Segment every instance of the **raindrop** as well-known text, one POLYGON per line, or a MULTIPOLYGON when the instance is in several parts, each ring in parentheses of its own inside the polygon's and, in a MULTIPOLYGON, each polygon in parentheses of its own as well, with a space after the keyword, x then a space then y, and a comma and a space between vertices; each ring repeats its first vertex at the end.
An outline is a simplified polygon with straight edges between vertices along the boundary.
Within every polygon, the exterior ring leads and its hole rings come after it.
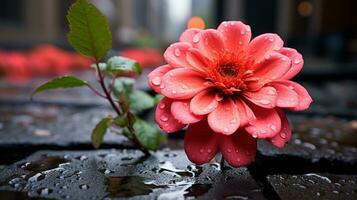
POLYGON ((289 89, 293 90, 295 88, 293 86, 289 86, 289 89))
POLYGON ((287 58, 286 57, 282 57, 281 61, 282 60, 283 61, 287 61, 287 58))
POLYGON ((37 190, 38 194, 43 195, 47 195, 53 192, 53 190, 48 188, 41 188, 37 190))
POLYGON ((81 156, 80 156, 79 160, 82 161, 87 160, 89 158, 87 156, 83 155, 81 156))
POLYGON ((188 106, 188 103, 186 102, 183 103, 184 106, 188 106))
POLYGON ((230 124, 235 124, 236 122, 236 118, 233 118, 230 122, 230 124))
POLYGON ((264 105, 267 105, 271 103, 270 100, 266 99, 262 99, 255 102, 260 103, 264 105))
POLYGON ((162 83, 160 86, 161 89, 164 89, 165 87, 162 83))
POLYGON ((200 149, 200 153, 203 153, 204 151, 204 149, 200 149))
POLYGON ((159 106, 160 109, 163 109, 167 106, 163 103, 161 103, 159 106))
POLYGON ((166 122, 168 121, 168 117, 164 115, 163 114, 160 118, 161 121, 166 122))
POLYGON ((184 84, 181 86, 183 89, 187 89, 188 87, 188 86, 184 84))
POLYGON ((335 190, 331 192, 335 193, 333 194, 339 194, 339 192, 335 190))
POLYGON ((227 133, 229 132, 229 129, 228 128, 224 128, 224 132, 227 133))
POLYGON ((193 38, 193 43, 198 43, 200 39, 197 33, 193 38))
POLYGON ((299 59, 295 59, 297 60, 294 60, 294 64, 299 64, 301 61, 299 59))
POLYGON ((161 78, 159 77, 154 77, 151 82, 152 82, 153 85, 157 86, 161 84, 161 78))
POLYGON ((270 55, 266 55, 264 58, 265 60, 269 60, 271 58, 270 55))
POLYGON ((228 153, 231 153, 233 151, 231 149, 227 149, 228 153))
POLYGON ((286 139, 286 133, 285 132, 281 132, 280 135, 281 138, 286 139))
POLYGON ((246 31, 248 32, 252 31, 251 30, 250 26, 246 26, 246 31))
POLYGON ((245 33, 244 29, 243 31, 242 29, 240 32, 241 35, 244 35, 245 33))
POLYGON ((171 72, 169 72, 169 76, 172 76, 170 77, 174 76, 174 74, 171 70, 171 72))
POLYGON ((85 190, 89 189, 89 186, 85 184, 81 185, 78 187, 81 189, 85 189, 85 190))
POLYGON ((176 48, 174 52, 175 56, 178 57, 179 57, 181 52, 180 53, 180 49, 176 48))
POLYGON ((237 149, 234 151, 237 153, 240 151, 237 149))
POLYGON ((172 91, 173 94, 177 94, 177 91, 175 90, 172 91))
POLYGON ((276 94, 275 90, 268 90, 267 94, 268 93, 270 95, 275 95, 276 94))
POLYGON ((274 40, 273 36, 272 38, 271 36, 269 39, 270 42, 273 42, 274 40))
POLYGON ((270 125, 270 128, 275 132, 277 130, 275 125, 271 124, 273 125, 270 125))
POLYGON ((211 149, 207 149, 207 152, 210 153, 213 151, 211 149))
POLYGON ((255 131, 252 136, 255 138, 259 137, 258 136, 258 135, 255 131))
POLYGON ((241 41, 239 41, 239 45, 242 45, 244 43, 241 41))

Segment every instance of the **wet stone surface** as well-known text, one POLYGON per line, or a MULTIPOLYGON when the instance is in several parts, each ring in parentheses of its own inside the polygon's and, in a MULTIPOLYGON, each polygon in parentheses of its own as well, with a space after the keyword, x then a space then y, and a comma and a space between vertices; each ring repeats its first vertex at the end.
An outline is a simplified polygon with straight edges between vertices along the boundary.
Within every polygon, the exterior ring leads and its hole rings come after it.
MULTIPOLYGON (((1 159, 3 162, 5 156, 11 157, 13 153, 30 153, 36 150, 43 149, 92 149, 91 140, 91 132, 95 125, 101 118, 111 113, 110 109, 96 108, 90 108, 69 107, 54 105, 47 105, 29 104, 25 106, 0 106, 0 139, 1 159)), ((126 138, 111 131, 109 131, 104 138, 103 147, 113 147, 118 148, 123 147, 130 147, 131 143, 126 138)))
POLYGON ((275 191, 278 195, 280 199, 285 200, 317 199, 332 200, 338 200, 357 199, 357 175, 337 175, 325 173, 309 173, 301 175, 276 175, 268 176, 268 180, 271 185, 275 191))
POLYGON ((14 199, 28 196, 35 197, 61 199, 124 199, 128 198, 137 199, 222 199, 265 199, 260 189, 246 168, 234 169, 227 167, 222 174, 217 163, 212 163, 197 167, 188 161, 183 151, 160 151, 149 157, 144 157, 141 152, 134 150, 108 150, 106 151, 65 151, 61 152, 51 151, 40 151, 25 159, 3 169, 0 173, 0 198, 12 196, 14 199))
POLYGON ((259 153, 264 157, 283 160, 289 157, 293 160, 294 159, 298 162, 304 160, 311 163, 326 162, 332 167, 337 164, 342 164, 350 166, 357 166, 357 121, 331 117, 318 117, 296 116, 289 116, 290 121, 292 121, 293 132, 291 142, 282 149, 278 149, 267 142, 263 141, 259 141, 259 153))

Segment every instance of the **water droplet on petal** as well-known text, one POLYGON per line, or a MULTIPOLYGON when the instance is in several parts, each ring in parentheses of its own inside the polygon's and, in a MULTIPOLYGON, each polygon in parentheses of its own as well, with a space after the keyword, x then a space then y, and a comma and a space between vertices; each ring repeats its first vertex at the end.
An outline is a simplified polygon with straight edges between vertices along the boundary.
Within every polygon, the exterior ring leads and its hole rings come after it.
POLYGON ((246 31, 248 32, 252 31, 251 30, 250 26, 246 26, 246 31))
POLYGON ((165 87, 165 85, 161 84, 160 87, 160 89, 164 89, 165 87))
POLYGON ((294 60, 294 64, 299 64, 301 61, 299 59, 295 59, 297 60, 294 60))
POLYGON ((163 114, 160 118, 160 120, 164 122, 168 121, 168 117, 164 115, 163 114))
POLYGON ((265 60, 269 60, 270 59, 270 55, 266 55, 264 58, 265 60))
POLYGON ((235 124, 237 122, 236 119, 237 118, 233 118, 230 122, 230 124, 235 124))
POLYGON ((244 43, 241 41, 239 41, 239 45, 242 45, 244 43))
POLYGON ((159 77, 154 77, 151 81, 153 85, 157 86, 161 84, 161 78, 159 77))
POLYGON ((207 152, 210 153, 213 151, 211 149, 207 149, 207 152))
POLYGON ((281 132, 280 135, 281 138, 286 139, 286 133, 285 132, 281 132))
POLYGON ((287 61, 287 58, 286 57, 282 57, 281 60, 283 61, 287 61))
POLYGON ((197 33, 193 38, 193 43, 198 43, 200 39, 197 33))
POLYGON ((227 152, 230 153, 233 151, 231 149, 227 149, 227 152))
POLYGON ((160 109, 163 109, 167 106, 163 103, 161 103, 159 106, 160 109))
POLYGON ((276 131, 277 130, 275 125, 270 125, 270 127, 275 133, 276 131))
POLYGON ((173 94, 177 94, 177 91, 175 90, 172 91, 173 94))
POLYGON ((187 89, 188 87, 188 86, 184 84, 183 83, 181 87, 184 89, 187 89))
POLYGON ((293 90, 295 88, 293 86, 289 86, 289 89, 293 90))
POLYGON ((240 151, 237 149, 234 151, 237 153, 240 151))
POLYGON ((275 95, 276 94, 275 90, 268 90, 267 94, 268 93, 270 95, 275 95))
POLYGON ((265 105, 267 105, 271 103, 270 100, 266 99, 262 99, 255 102, 265 105))
POLYGON ((210 81, 206 81, 202 84, 205 86, 210 86, 211 84, 211 82, 210 81))
POLYGON ((174 76, 174 73, 173 72, 169 72, 169 76, 172 76, 170 77, 174 76))
POLYGON ((179 57, 181 52, 180 53, 180 49, 176 48, 174 51, 175 56, 178 57, 179 57))
POLYGON ((245 33, 244 29, 243 31, 242 29, 240 32, 241 35, 244 35, 245 33))
POLYGON ((200 149, 200 153, 203 153, 204 151, 204 149, 200 149))
POLYGON ((228 128, 224 128, 224 132, 227 133, 229 132, 229 129, 228 128))
POLYGON ((258 134, 256 132, 252 134, 253 138, 257 138, 258 136, 258 134))
POLYGON ((188 106, 188 103, 186 102, 183 103, 184 106, 188 106))
POLYGON ((274 40, 273 36, 272 38, 271 36, 269 39, 270 42, 273 42, 274 40))

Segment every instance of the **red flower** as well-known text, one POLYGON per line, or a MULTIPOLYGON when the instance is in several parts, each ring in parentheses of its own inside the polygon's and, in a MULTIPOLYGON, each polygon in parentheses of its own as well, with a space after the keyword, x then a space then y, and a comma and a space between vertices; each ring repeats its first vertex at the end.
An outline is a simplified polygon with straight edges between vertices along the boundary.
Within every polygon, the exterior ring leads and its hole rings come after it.
POLYGON ((159 65, 163 63, 164 63, 163 60, 162 55, 159 50, 152 48, 136 48, 132 49, 127 49, 121 52, 121 56, 129 58, 135 60, 140 63, 143 67, 150 67, 159 65))
POLYGON ((175 132, 188 125, 185 137, 185 150, 189 159, 196 164, 202 164, 208 162, 220 151, 227 162, 231 165, 237 167, 250 164, 254 159, 256 151, 256 138, 267 139, 280 148, 290 140, 291 134, 289 123, 283 112, 283 108, 297 111, 307 109, 312 101, 307 91, 300 85, 289 80, 299 72, 303 65, 303 57, 294 49, 283 47, 283 40, 277 34, 263 34, 250 41, 251 37, 250 27, 238 21, 222 22, 217 30, 213 29, 204 30, 194 29, 188 29, 181 36, 179 42, 171 45, 164 54, 167 64, 156 69, 148 75, 148 84, 157 92, 165 96, 158 106, 156 112, 156 121, 165 132, 175 132))

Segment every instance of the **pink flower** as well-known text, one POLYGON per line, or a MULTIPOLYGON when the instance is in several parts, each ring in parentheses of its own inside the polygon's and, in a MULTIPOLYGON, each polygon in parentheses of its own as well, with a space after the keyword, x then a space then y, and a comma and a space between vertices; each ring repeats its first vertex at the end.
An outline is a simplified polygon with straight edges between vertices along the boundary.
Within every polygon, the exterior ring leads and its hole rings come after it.
POLYGON ((263 34, 251 40, 251 30, 249 26, 239 21, 222 22, 217 30, 213 29, 202 30, 198 29, 188 29, 180 36, 180 41, 171 45, 164 54, 167 65, 160 66, 148 75, 148 84, 157 92, 165 96, 159 104, 156 110, 156 121, 165 132, 175 132, 188 125, 184 143, 185 151, 189 159, 196 164, 208 163, 219 150, 227 162, 232 166, 237 167, 247 165, 254 160, 257 146, 256 139, 266 139, 281 149, 290 139, 291 135, 289 123, 282 109, 298 111, 307 109, 312 101, 306 89, 297 83, 290 81, 302 68, 304 62, 302 56, 294 49, 283 47, 283 40, 276 34, 263 34))

